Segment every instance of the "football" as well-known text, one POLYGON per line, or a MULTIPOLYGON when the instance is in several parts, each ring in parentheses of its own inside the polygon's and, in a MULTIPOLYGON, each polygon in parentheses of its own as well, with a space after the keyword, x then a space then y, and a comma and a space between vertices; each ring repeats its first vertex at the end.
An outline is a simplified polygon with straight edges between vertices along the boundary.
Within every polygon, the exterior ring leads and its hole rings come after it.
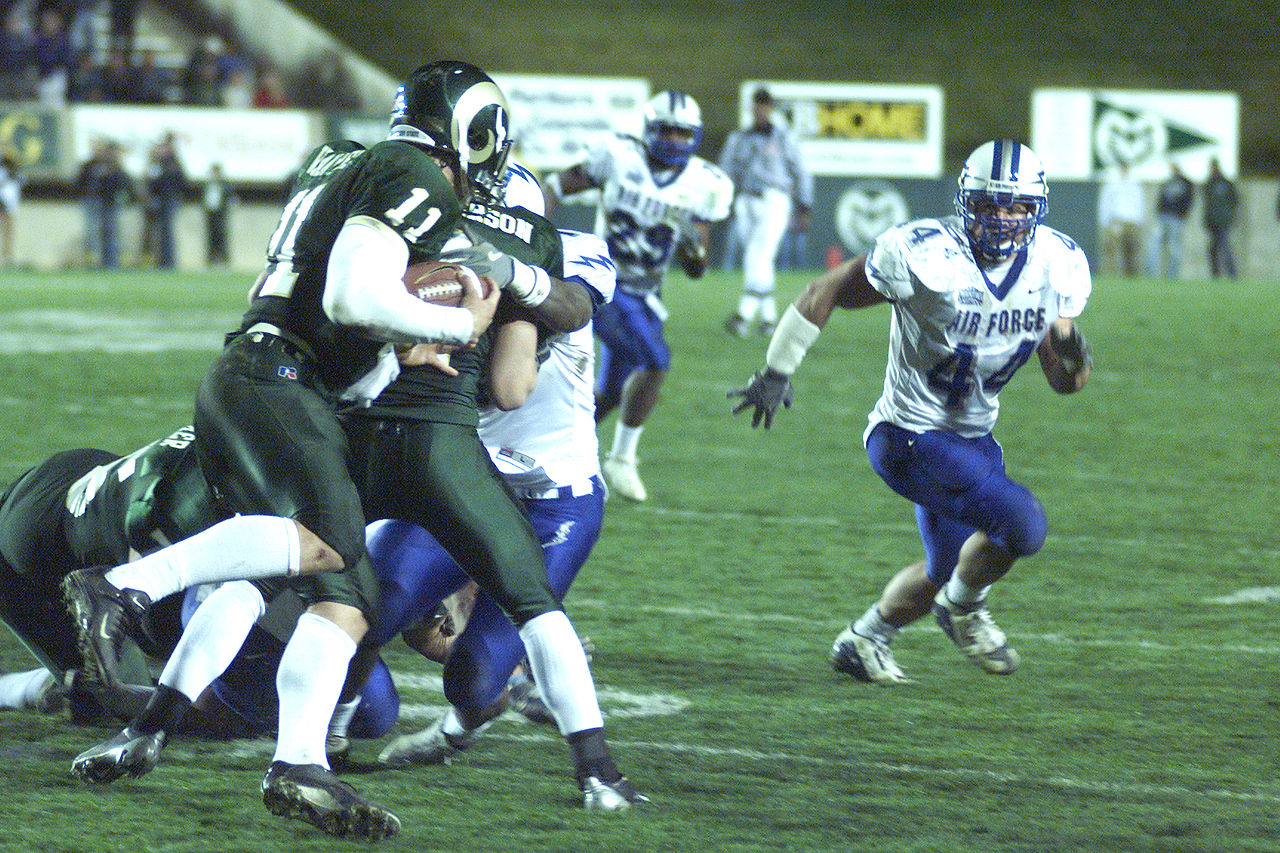
POLYGON ((458 307, 462 302, 463 288, 460 277, 463 273, 459 265, 433 261, 425 261, 410 265, 404 274, 403 281, 407 290, 416 297, 424 302, 451 307, 458 307))

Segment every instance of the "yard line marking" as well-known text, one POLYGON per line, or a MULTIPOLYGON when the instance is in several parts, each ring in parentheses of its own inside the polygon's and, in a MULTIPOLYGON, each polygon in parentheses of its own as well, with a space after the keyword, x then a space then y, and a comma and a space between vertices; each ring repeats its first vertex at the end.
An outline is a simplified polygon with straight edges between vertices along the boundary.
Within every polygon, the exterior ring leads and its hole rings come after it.
POLYGON ((1257 587, 1242 589, 1228 595, 1201 599, 1203 603, 1229 605, 1244 603, 1259 603, 1280 600, 1280 587, 1257 587))
MULTIPOLYGON (((1113 782, 1082 779, 1059 775, 1045 776, 969 768, 937 767, 871 760, 837 760, 786 752, 768 752, 746 748, 702 746, 682 743, 610 740, 614 748, 643 750, 712 759, 740 759, 751 762, 774 764, 781 762, 827 768, 929 779, 943 778, 972 782, 1044 787, 1070 793, 1088 793, 1141 798, 1160 797, 1178 800, 1204 800, 1270 804, 1280 803, 1280 795, 1256 791, 1236 791, 1221 789, 1198 789, 1183 785, 1113 782)), ((234 740, 218 744, 217 754, 239 759, 269 754, 275 749, 273 739, 266 738, 254 740, 234 740)), ((504 732, 491 730, 484 739, 525 744, 556 744, 560 738, 540 733, 504 732)), ((180 761, 189 761, 197 758, 197 751, 188 747, 171 746, 167 755, 180 761)))
MULTIPOLYGON (((855 532, 886 533, 917 533, 915 525, 904 523, 864 523, 851 520, 801 514, 781 515, 715 510, 678 509, 644 504, 627 507, 631 511, 693 521, 717 521, 746 522, 842 528, 855 532)), ((1189 542, 1148 538, 1125 538, 1082 535, 1060 535, 1050 534, 1050 541, 1069 545, 1093 547, 1107 546, 1140 547, 1162 547, 1177 551, 1222 553, 1224 549, 1211 543, 1189 542)), ((1280 558, 1280 548, 1253 548, 1236 545, 1229 550, 1243 557, 1280 558)))
MULTIPOLYGON (((1129 648, 1166 653, 1207 652, 1229 652, 1250 655, 1280 656, 1280 647, 1243 645, 1195 644, 1177 645, 1143 640, 1071 637, 1056 633, 1041 634, 1018 632, 1010 632, 1011 639, 1045 642, 1049 644, 1117 648, 1129 648)), ((738 613, 719 611, 706 608, 672 607, 653 605, 628 605, 629 610, 679 617, 747 622, 779 622, 826 628, 837 631, 845 626, 845 621, 820 620, 777 613, 738 613)), ((571 599, 570 608, 605 610, 612 606, 606 602, 598 599, 571 599)), ((925 624, 908 626, 903 631, 929 633, 941 633, 941 628, 925 624)))
MULTIPOLYGON (((755 762, 775 763, 782 761, 808 765, 928 778, 944 777, 958 780, 1041 786, 1075 793, 1084 792, 1139 797, 1161 796, 1176 799, 1204 799, 1264 803, 1280 803, 1280 795, 1249 791, 1234 791, 1219 789, 1202 790, 1181 785, 1164 785, 1084 780, 1065 776, 1044 776, 967 768, 934 767, 869 760, 834 760, 809 755, 780 752, 766 752, 744 748, 699 746, 690 744, 611 740, 611 744, 622 749, 639 749, 710 758, 738 758, 755 762)), ((554 742, 553 738, 540 734, 494 733, 495 739, 519 742, 554 742)))

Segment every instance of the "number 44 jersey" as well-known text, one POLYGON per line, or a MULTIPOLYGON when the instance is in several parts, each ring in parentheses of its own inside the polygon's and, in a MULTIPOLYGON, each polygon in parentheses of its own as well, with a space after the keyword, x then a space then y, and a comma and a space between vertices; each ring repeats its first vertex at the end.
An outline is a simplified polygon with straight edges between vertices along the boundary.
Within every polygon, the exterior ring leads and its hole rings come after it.
POLYGON ((1003 264, 985 269, 975 261, 960 217, 916 220, 889 230, 878 239, 868 258, 866 270, 870 283, 893 304, 888 362, 882 395, 871 414, 869 430, 884 420, 913 431, 950 430, 968 438, 991 432, 998 415, 998 392, 1036 350, 1056 318, 1075 318, 1082 312, 1092 288, 1086 255, 1068 236, 1044 225, 1038 226, 1030 244, 1003 264))
POLYGON ((677 243, 692 236, 694 221, 717 222, 728 216, 733 197, 733 182, 716 166, 695 155, 682 170, 651 171, 643 144, 633 137, 618 135, 592 149, 583 166, 593 183, 602 188, 595 232, 607 242, 616 267, 619 287, 636 295, 658 290, 677 243))

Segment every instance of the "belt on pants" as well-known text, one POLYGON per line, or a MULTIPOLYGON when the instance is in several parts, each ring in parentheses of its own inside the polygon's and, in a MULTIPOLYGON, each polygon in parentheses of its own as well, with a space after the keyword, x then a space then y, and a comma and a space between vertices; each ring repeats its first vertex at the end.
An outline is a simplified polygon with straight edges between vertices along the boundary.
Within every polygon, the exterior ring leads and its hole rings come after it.
POLYGON ((294 333, 270 323, 260 322, 252 325, 241 334, 247 335, 257 333, 269 334, 286 342, 298 351, 300 355, 311 361, 318 361, 312 347, 294 333))
POLYGON ((517 495, 522 499, 545 500, 573 497, 580 497, 594 493, 594 485, 592 479, 571 484, 545 489, 536 489, 516 490, 517 495))

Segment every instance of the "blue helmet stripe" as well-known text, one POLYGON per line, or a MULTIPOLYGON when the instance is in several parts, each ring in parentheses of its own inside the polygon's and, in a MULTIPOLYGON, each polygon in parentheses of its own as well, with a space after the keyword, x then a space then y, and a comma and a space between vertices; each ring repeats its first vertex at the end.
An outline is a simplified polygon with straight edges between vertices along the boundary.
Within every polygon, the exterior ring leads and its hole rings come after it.
POLYGON ((998 181, 1001 177, 1001 169, 1003 161, 1003 152, 1004 140, 994 140, 993 159, 990 178, 998 181))
POLYGON ((1020 155, 1022 146, 1014 141, 1010 140, 1010 160, 1008 176, 1010 180, 1018 180, 1020 155))

